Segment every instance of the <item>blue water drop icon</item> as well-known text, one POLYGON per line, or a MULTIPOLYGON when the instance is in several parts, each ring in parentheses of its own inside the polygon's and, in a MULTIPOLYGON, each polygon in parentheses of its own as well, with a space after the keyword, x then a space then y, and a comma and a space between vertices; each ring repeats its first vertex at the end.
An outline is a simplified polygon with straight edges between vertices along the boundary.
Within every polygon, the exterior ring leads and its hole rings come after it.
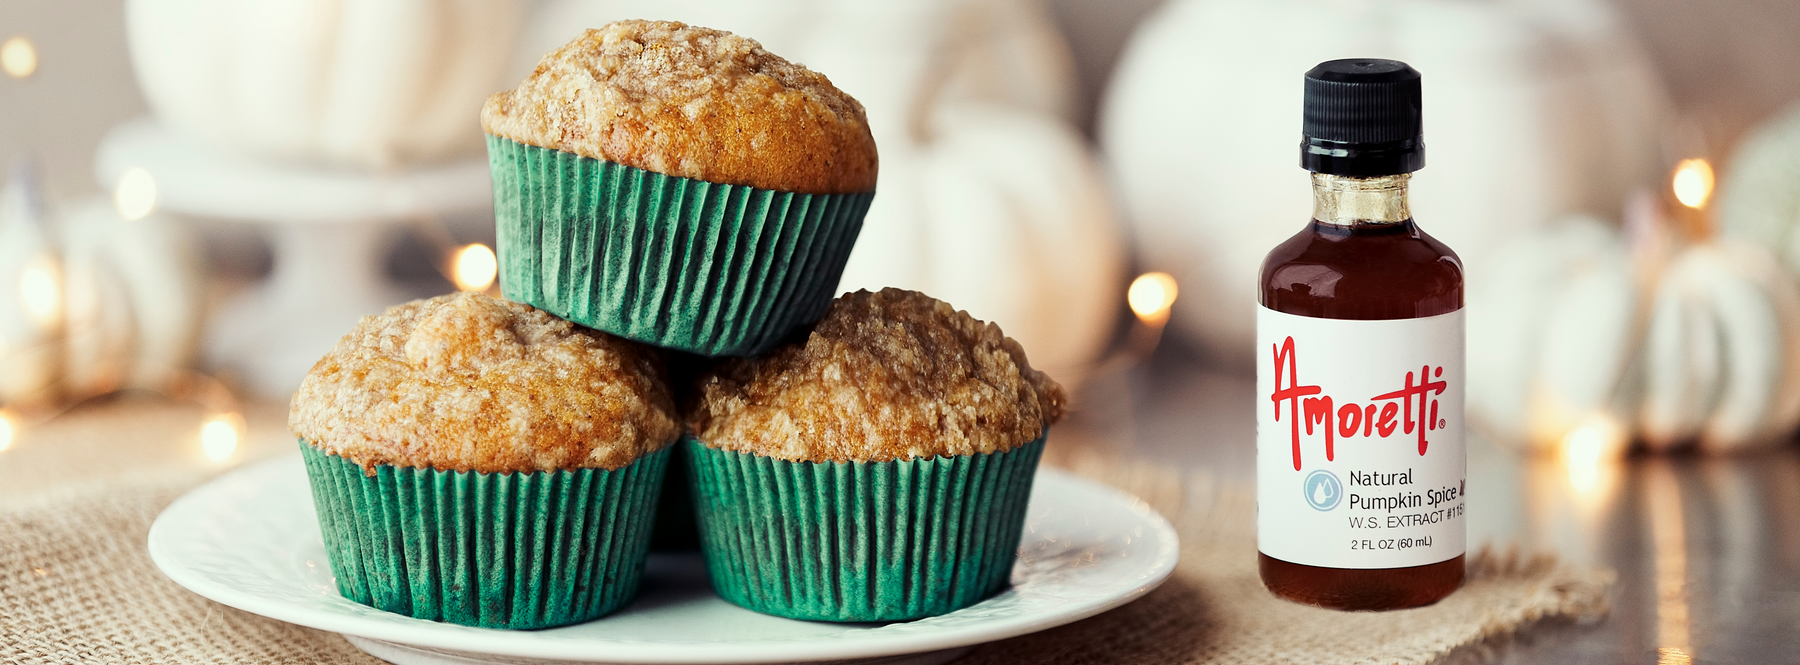
POLYGON ((1316 510, 1327 511, 1334 509, 1341 502, 1342 494, 1342 484, 1336 476, 1328 471, 1321 469, 1314 471, 1306 476, 1303 482, 1304 496, 1308 504, 1316 510))

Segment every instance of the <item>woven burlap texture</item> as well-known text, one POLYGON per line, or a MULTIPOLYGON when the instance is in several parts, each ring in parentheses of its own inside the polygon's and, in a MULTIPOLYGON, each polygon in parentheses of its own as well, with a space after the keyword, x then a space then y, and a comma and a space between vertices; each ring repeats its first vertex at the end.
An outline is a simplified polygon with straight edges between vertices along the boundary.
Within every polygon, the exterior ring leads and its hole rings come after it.
MULTIPOLYGON (((1252 496, 1242 486, 1176 476, 1141 465, 1123 464, 1108 456, 1064 450, 1048 455, 1050 461, 1137 493, 1173 519, 1184 541, 1178 570, 1162 587, 1135 603, 1077 624, 979 647, 963 663, 1240 663, 1428 663, 1480 653, 1537 621, 1590 621, 1605 613, 1610 573, 1561 567, 1553 558, 1484 554, 1471 558, 1469 584, 1448 599, 1428 608, 1389 613, 1345 613, 1314 609, 1274 599, 1261 586, 1255 570, 1252 496)), ((144 547, 151 522, 164 506, 205 477, 201 471, 125 472, 105 481, 76 485, 0 503, 0 663, 380 663, 333 634, 294 626, 222 606, 186 591, 157 572, 144 547)))
POLYGON ((208 601, 174 584, 154 567, 145 548, 149 527, 157 513, 187 486, 148 483, 121 487, 96 487, 0 511, 0 663, 186 663, 383 663, 354 648, 337 635, 286 624, 208 601))
POLYGON ((1338 612, 1278 600, 1262 587, 1256 565, 1253 489, 1201 475, 1184 477, 1146 464, 1123 464, 1104 454, 1067 449, 1046 457, 1051 463, 1134 492, 1171 519, 1181 537, 1181 557, 1174 575, 1151 594, 1123 608, 1062 628, 980 647, 959 665, 1030 662, 1100 665, 1104 663, 1276 665, 1379 664, 1403 665, 1477 661, 1508 644, 1520 631, 1543 622, 1588 623, 1604 617, 1614 574, 1603 570, 1580 570, 1559 564, 1553 555, 1522 556, 1514 552, 1483 551, 1470 557, 1467 584, 1445 600, 1425 608, 1388 612, 1338 612))

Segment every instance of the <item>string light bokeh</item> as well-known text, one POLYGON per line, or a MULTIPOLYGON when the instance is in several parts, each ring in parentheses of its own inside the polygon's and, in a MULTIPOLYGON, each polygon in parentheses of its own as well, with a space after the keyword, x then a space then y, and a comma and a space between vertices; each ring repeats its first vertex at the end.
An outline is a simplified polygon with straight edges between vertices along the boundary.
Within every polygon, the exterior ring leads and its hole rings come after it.
POLYGON ((497 258, 493 250, 480 243, 473 243, 456 250, 453 262, 452 278, 457 288, 462 291, 485 292, 493 285, 497 277, 497 258))
POLYGON ((9 412, 4 410, 0 410, 0 452, 10 448, 16 436, 16 419, 14 415, 9 412))
POLYGON ((1708 161, 1704 159, 1686 159, 1679 163, 1672 178, 1672 187, 1675 198, 1683 205, 1695 209, 1703 208, 1710 197, 1714 187, 1714 173, 1708 161))
POLYGON ((1150 272, 1138 276, 1130 285, 1127 292, 1128 305, 1140 320, 1155 325, 1161 325, 1166 322, 1173 304, 1178 294, 1178 286, 1173 277, 1165 272, 1150 272))
POLYGON ((230 460, 237 450, 245 427, 243 418, 234 412, 215 415, 203 424, 200 436, 202 451, 206 458, 215 462, 224 462, 230 460))
POLYGON ((58 268, 54 260, 48 257, 40 257, 31 262, 19 275, 19 297, 26 313, 38 327, 46 329, 54 327, 60 320, 62 311, 61 304, 62 296, 58 268))
POLYGON ((15 36, 0 44, 0 68, 13 78, 22 79, 30 77, 38 68, 38 56, 35 44, 23 36, 15 36))
POLYGON ((1577 500, 1587 502, 1598 496, 1609 494, 1614 465, 1626 452, 1629 443, 1625 427, 1616 419, 1600 413, 1589 417, 1563 437, 1560 448, 1569 483, 1577 500))
POLYGON ((114 191, 114 204, 119 214, 126 220, 136 220, 144 218, 154 211, 157 199, 157 187, 153 176, 143 168, 134 167, 125 171, 118 181, 114 191))

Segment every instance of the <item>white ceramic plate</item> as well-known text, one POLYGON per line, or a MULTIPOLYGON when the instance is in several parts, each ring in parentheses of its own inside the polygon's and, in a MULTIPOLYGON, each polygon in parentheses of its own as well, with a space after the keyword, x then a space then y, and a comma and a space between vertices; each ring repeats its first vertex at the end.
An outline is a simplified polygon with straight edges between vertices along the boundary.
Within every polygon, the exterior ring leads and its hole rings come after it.
POLYGON ((1169 576, 1177 559, 1177 538, 1169 523, 1139 499, 1051 469, 1038 472, 1011 588, 977 605, 943 616, 891 624, 841 624, 799 621, 758 614, 727 603, 711 591, 699 554, 652 554, 639 599, 620 612, 585 624, 535 631, 511 631, 465 627, 410 618, 360 605, 340 597, 329 569, 300 456, 296 455, 236 470, 179 498, 158 517, 149 534, 149 551, 157 566, 176 583, 220 603, 284 621, 343 634, 362 650, 396 663, 755 663, 874 659, 887 663, 942 663, 979 644, 1066 624, 1120 606, 1145 594, 1169 576))

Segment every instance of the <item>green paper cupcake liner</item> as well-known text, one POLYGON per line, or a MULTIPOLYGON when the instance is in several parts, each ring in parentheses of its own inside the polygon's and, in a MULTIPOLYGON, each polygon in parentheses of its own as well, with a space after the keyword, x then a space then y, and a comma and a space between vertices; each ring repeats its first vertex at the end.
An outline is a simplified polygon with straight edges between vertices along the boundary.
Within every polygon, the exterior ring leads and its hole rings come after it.
POLYGON ((756 611, 796 619, 849 622, 902 621, 943 614, 977 603, 1006 586, 1016 555, 1043 438, 1003 453, 885 462, 794 462, 710 448, 690 437, 681 444, 687 449, 703 549, 715 590, 728 601, 756 611))
POLYGON ((818 320, 829 306, 874 192, 818 195, 783 192, 665 175, 489 135, 488 148, 493 179, 501 286, 506 298, 527 303, 578 324, 653 345, 712 356, 749 356, 771 349, 796 329, 818 320))
POLYGON ((589 621, 626 605, 635 597, 647 554, 648 535, 669 452, 667 448, 617 470, 590 469, 490 474, 380 465, 370 477, 359 464, 300 442, 331 568, 342 596, 375 608, 417 618, 487 628, 536 629, 589 621))

